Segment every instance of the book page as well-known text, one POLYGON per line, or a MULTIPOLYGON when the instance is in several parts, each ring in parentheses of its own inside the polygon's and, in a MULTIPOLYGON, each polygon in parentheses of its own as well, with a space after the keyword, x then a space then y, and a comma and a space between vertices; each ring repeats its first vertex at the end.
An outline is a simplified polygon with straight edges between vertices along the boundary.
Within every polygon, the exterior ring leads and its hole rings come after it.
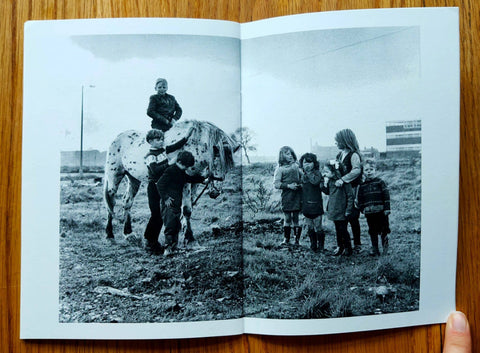
POLYGON ((459 49, 458 8, 429 8, 350 11, 297 15, 242 24, 242 127, 249 138, 248 158, 243 158, 244 223, 245 333, 280 335, 308 335, 379 329, 444 322, 449 312, 455 309, 455 280, 458 202, 459 130, 459 49))
POLYGON ((241 194, 240 165, 232 151, 239 146, 234 138, 240 127, 240 44, 238 24, 219 21, 175 19, 111 19, 103 20, 28 22, 25 27, 23 153, 21 339, 155 339, 239 334, 243 332, 242 312, 243 302, 241 240, 241 194), (175 165, 179 151, 171 151, 184 136, 189 140, 179 148, 192 153, 198 169, 189 173, 206 175, 210 172, 225 181, 198 185, 190 197, 190 204, 195 202, 190 219, 192 235, 187 238, 179 228, 180 216, 177 195, 173 193, 178 183, 167 190, 174 201, 166 215, 153 179, 159 179, 162 166, 175 165), (146 135, 154 127, 158 131, 152 135, 158 143, 166 118, 174 126, 164 133, 163 148, 147 143, 146 135), (166 82, 167 93, 160 91, 166 82))

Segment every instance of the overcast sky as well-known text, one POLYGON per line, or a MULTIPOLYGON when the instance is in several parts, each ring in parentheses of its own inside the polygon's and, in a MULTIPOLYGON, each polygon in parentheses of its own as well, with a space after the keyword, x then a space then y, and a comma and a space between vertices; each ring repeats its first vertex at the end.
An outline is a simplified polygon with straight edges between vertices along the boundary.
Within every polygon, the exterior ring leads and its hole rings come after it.
POLYGON ((175 96, 184 112, 182 119, 209 120, 230 134, 242 124, 254 131, 259 156, 275 156, 282 145, 291 145, 298 155, 308 151, 312 142, 325 146, 333 145, 335 132, 348 126, 355 132, 362 148, 372 146, 385 151, 385 121, 420 119, 418 104, 420 73, 420 39, 418 27, 380 27, 343 29, 290 33, 243 40, 241 57, 239 39, 225 37, 182 35, 128 35, 55 37, 32 48, 36 53, 34 90, 42 102, 40 116, 60 116, 63 122, 57 131, 62 137, 61 150, 78 150, 80 145, 81 90, 84 85, 84 149, 106 150, 110 142, 121 132, 130 129, 148 131, 151 120, 146 114, 149 98, 154 92, 155 80, 161 76, 169 81, 169 93, 175 96), (243 88, 243 107, 240 106, 240 81, 243 88), (240 76, 240 59, 243 72, 240 76))
POLYGON ((242 42, 242 64, 243 110, 242 123, 254 131, 258 148, 258 155, 276 155, 280 146, 289 145, 300 155, 308 151, 311 143, 326 146, 334 146, 334 135, 339 129, 351 128, 356 134, 362 148, 372 146, 385 151, 385 121, 421 119, 419 115, 420 49, 419 27, 381 27, 342 29, 290 33, 246 40, 242 42))
POLYGON ((76 150, 80 149, 81 91, 84 84, 84 149, 106 150, 110 142, 122 131, 133 129, 145 131, 149 129, 151 120, 146 114, 150 95, 155 94, 154 86, 157 78, 165 77, 169 84, 169 93, 175 96, 183 110, 182 119, 193 119, 211 121, 229 133, 240 127, 240 69, 239 40, 227 37, 171 35, 117 35, 113 36, 78 36, 66 38, 49 38, 48 50, 39 49, 38 68, 35 73, 38 78, 34 84, 38 95, 44 102, 42 116, 54 115, 62 117, 63 124, 57 128, 62 137, 62 150, 76 150))

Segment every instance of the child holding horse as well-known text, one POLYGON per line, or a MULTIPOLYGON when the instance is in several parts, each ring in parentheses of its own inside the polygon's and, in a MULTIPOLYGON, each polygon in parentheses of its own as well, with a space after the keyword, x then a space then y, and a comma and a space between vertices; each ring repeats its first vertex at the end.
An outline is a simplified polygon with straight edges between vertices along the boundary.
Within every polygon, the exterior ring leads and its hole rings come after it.
POLYGON ((322 215, 324 214, 322 193, 319 184, 323 181, 319 169, 319 163, 315 154, 311 153, 305 153, 300 159, 300 167, 303 171, 302 180, 302 212, 304 216, 304 222, 307 234, 310 239, 311 249, 315 252, 324 250, 325 233, 322 227, 322 215))
POLYGON ((175 98, 175 97, 166 93, 168 89, 168 84, 167 80, 163 78, 156 79, 155 89, 158 93, 151 96, 150 99, 147 111, 147 115, 152 118, 151 125, 152 129, 158 129, 165 132, 173 126, 173 122, 179 120, 182 114, 182 110, 175 98))
POLYGON ((145 157, 145 161, 148 171, 148 181, 147 192, 150 211, 151 215, 145 230, 144 237, 146 240, 146 250, 151 253, 156 254, 162 254, 163 248, 158 241, 159 234, 163 225, 160 207, 160 196, 156 187, 156 183, 160 178, 168 166, 168 159, 167 154, 175 151, 183 147, 194 130, 191 128, 186 136, 170 146, 164 146, 164 135, 163 131, 156 129, 149 130, 146 136, 146 141, 152 146, 145 157))
POLYGON ((301 228, 299 225, 299 213, 301 209, 301 201, 302 197, 301 184, 301 172, 297 162, 297 158, 292 148, 288 146, 285 146, 280 149, 279 154, 278 165, 274 174, 274 187, 281 190, 281 196, 282 210, 284 214, 284 239, 281 245, 288 245, 290 241, 290 237, 292 226, 295 237, 295 244, 298 246, 301 234, 301 228))
POLYGON ((180 222, 182 199, 183 189, 186 183, 202 183, 206 178, 202 176, 191 176, 186 174, 186 170, 195 164, 195 160, 191 152, 185 151, 180 151, 177 157, 176 163, 167 168, 156 184, 160 198, 160 202, 163 221, 165 225, 164 233, 165 237, 165 247, 164 256, 171 256, 176 249, 178 241, 178 234, 181 229, 181 220, 180 222))
POLYGON ((352 249, 350 237, 348 230, 348 220, 352 213, 354 197, 351 185, 345 182, 341 187, 336 186, 336 182, 341 178, 340 168, 335 167, 336 163, 332 164, 328 163, 323 167, 324 183, 320 185, 321 190, 330 197, 327 204, 327 214, 330 220, 334 221, 337 241, 338 248, 333 253, 334 256, 344 255, 349 257, 352 253, 352 249))

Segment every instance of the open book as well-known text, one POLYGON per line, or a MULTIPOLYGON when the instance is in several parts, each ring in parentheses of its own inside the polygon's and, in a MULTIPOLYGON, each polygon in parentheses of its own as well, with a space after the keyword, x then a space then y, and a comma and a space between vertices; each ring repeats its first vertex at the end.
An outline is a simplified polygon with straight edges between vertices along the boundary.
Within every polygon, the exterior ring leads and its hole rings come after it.
MULTIPOLYGON (((216 336, 249 333, 275 335, 310 335, 380 329, 444 322, 449 312, 455 309, 455 289, 459 164, 459 49, 458 8, 426 8, 369 10, 304 14, 240 24, 222 21, 183 19, 117 19, 27 22, 25 28, 22 220, 21 338, 150 339, 216 336), (151 215, 149 205, 158 208, 148 191, 146 156, 151 146, 144 139, 154 120, 146 112, 158 78, 168 80, 168 91, 180 108, 164 138, 168 146, 184 137, 197 162, 225 180, 196 184, 190 199, 194 206, 189 220, 195 241, 185 244, 183 232, 169 257, 146 250, 144 233, 151 215), (383 182, 389 194, 389 205, 378 210, 390 223, 379 231, 358 194, 373 177, 383 182), (343 159, 339 149, 347 149, 337 133, 349 130, 355 138, 362 168, 360 186, 351 189, 351 180, 340 180, 357 162, 343 159), (339 206, 340 219, 332 214, 336 190, 351 195, 350 205, 339 206), (321 186, 321 211, 311 213, 303 207, 321 186), (285 158, 298 174, 297 184, 283 179, 285 158), (305 184, 312 164, 322 179, 314 186, 305 184), (348 221, 359 219, 360 236, 353 234, 348 221), (286 194, 301 185, 299 203, 286 194), (336 248, 351 243, 353 253, 336 248), (318 166, 305 156, 306 152, 315 155, 318 166), (108 239, 105 231, 109 214, 111 222, 108 239), (319 241, 312 250, 312 236, 319 241)), ((173 244, 163 235, 172 225, 165 224, 158 243, 173 244)), ((179 162, 168 155, 171 165, 179 162)))

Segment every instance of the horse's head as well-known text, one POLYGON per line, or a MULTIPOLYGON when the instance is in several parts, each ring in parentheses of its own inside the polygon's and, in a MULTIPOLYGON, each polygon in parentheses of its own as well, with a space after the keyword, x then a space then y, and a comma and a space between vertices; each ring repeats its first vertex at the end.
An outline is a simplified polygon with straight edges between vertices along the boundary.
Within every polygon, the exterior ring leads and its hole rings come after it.
POLYGON ((231 137, 218 127, 208 122, 192 121, 190 123, 194 130, 192 135, 184 148, 193 153, 196 162, 192 170, 195 174, 212 175, 223 178, 228 171, 234 166, 233 154, 238 148, 237 143, 231 137))
POLYGON ((167 134, 173 134, 179 137, 184 137, 191 128, 194 128, 192 133, 183 149, 192 153, 195 159, 195 165, 189 169, 189 173, 206 176, 212 175, 220 178, 224 178, 226 173, 234 166, 233 154, 239 149, 240 145, 221 129, 211 123, 202 121, 191 120, 177 123, 167 134))

